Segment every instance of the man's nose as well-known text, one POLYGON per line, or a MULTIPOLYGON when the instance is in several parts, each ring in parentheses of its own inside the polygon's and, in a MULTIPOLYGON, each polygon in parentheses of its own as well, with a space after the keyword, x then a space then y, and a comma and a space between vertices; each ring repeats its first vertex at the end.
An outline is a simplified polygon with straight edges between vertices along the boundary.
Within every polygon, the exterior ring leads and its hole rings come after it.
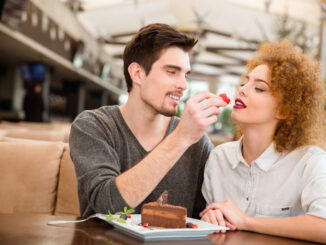
POLYGON ((187 81, 186 77, 182 76, 179 78, 178 79, 178 88, 182 90, 183 91, 187 89, 187 81))

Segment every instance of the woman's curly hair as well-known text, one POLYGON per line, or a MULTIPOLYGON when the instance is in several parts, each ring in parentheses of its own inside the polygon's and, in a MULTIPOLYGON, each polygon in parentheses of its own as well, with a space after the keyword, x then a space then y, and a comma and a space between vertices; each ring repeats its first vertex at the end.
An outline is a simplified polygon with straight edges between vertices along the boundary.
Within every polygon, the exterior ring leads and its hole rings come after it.
POLYGON ((286 118, 280 121, 274 135, 274 140, 277 152, 291 151, 301 146, 308 145, 317 145, 324 148, 325 136, 325 91, 324 84, 320 77, 320 68, 318 62, 312 60, 297 49, 287 40, 280 41, 282 42, 265 43, 260 46, 256 55, 247 64, 248 73, 259 65, 264 64, 268 65, 271 73, 271 93, 276 97, 279 102, 279 113, 286 118))

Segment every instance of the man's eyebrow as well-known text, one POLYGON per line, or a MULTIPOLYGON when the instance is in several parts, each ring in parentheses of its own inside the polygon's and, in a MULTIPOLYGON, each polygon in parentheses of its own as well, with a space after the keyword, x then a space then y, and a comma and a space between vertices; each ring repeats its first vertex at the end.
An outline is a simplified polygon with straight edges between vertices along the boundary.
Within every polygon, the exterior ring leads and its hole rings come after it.
MULTIPOLYGON (((163 66, 165 67, 163 68, 170 68, 175 69, 179 71, 180 71, 183 69, 179 66, 168 64, 167 64, 163 66)), ((191 72, 189 69, 186 73, 186 74, 190 74, 191 72)))

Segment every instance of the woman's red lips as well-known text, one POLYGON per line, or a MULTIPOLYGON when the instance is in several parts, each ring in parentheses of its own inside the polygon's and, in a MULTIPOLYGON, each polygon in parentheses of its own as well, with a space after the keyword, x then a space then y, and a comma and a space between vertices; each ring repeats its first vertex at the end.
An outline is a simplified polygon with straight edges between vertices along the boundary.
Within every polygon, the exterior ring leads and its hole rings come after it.
POLYGON ((235 106, 234 104, 233 108, 238 109, 242 109, 246 108, 246 107, 245 103, 240 99, 238 97, 235 101, 235 106))

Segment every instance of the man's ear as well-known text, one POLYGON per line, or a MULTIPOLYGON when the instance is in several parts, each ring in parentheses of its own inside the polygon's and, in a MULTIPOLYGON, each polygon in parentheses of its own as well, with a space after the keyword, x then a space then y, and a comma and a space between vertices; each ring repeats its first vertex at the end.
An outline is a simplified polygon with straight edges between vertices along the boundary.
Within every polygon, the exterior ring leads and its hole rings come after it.
POLYGON ((145 72, 142 66, 137 63, 138 62, 132 62, 128 67, 128 71, 132 81, 133 81, 134 85, 135 84, 141 85, 145 74, 145 72))

